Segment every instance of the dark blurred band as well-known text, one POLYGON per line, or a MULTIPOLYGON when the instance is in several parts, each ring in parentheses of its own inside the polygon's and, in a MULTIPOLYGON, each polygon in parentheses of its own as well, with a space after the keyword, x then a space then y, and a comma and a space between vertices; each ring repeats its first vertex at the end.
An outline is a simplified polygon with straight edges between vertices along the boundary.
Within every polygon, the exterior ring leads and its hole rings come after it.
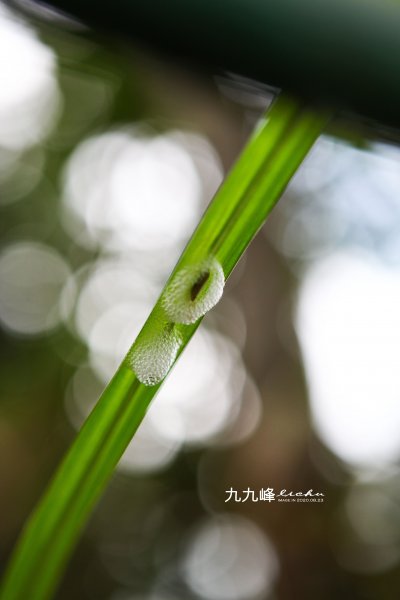
POLYGON ((230 71, 278 88, 282 88, 376 121, 383 125, 400 130, 400 3, 393 0, 109 0, 49 0, 48 4, 78 18, 95 27, 120 33, 174 56, 219 71, 230 71))

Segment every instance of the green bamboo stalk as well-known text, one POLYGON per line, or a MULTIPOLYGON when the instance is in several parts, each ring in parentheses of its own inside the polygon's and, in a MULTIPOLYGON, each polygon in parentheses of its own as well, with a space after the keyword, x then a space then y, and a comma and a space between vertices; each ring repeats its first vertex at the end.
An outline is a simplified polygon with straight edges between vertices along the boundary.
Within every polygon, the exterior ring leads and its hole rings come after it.
MULTIPOLYGON (((190 323, 168 316, 171 308, 165 300, 174 300, 173 287, 189 271, 199 265, 216 265, 215 277, 228 277, 240 257, 263 223, 311 147, 325 126, 329 116, 311 109, 282 94, 274 103, 260 123, 241 156, 212 201, 181 257, 153 310, 134 344, 83 426, 37 507, 25 526, 14 552, 0 592, 0 600, 45 600, 52 596, 81 532, 95 504, 108 482, 116 465, 140 424, 165 375, 159 376, 155 385, 146 385, 140 382, 134 372, 136 356, 147 364, 169 357, 172 365, 188 343, 201 321, 201 317, 190 323), (173 352, 169 354, 169 344, 175 345, 173 352)), ((204 278, 188 291, 202 301, 202 295, 207 301, 213 282, 214 266, 210 266, 204 278)))

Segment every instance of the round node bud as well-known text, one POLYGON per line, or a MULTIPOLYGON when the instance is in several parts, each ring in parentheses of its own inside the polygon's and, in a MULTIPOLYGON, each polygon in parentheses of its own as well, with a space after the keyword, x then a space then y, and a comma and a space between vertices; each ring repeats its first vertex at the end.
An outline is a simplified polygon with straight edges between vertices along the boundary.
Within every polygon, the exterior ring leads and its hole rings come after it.
POLYGON ((214 258, 210 258, 197 264, 187 266, 177 273, 167 288, 162 299, 162 305, 168 317, 172 322, 184 324, 190 324, 194 323, 216 305, 222 295, 225 282, 224 273, 222 268, 218 261, 214 258))

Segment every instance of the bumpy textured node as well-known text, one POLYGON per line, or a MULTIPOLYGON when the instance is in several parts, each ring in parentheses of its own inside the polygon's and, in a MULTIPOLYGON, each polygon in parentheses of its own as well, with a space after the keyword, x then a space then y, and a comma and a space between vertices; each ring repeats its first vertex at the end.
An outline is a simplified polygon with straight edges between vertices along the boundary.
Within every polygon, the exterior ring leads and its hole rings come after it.
POLYGON ((165 291, 162 301, 162 305, 168 317, 172 322, 184 324, 190 324, 194 323, 202 316, 215 306, 222 296, 225 280, 223 269, 219 263, 215 258, 210 258, 197 264, 184 267, 174 278, 165 291))
POLYGON ((127 357, 128 364, 136 375, 140 382, 148 386, 152 386, 161 382, 165 377, 174 362, 181 343, 180 336, 170 327, 166 327, 160 331, 150 334, 141 334, 138 338, 127 357))

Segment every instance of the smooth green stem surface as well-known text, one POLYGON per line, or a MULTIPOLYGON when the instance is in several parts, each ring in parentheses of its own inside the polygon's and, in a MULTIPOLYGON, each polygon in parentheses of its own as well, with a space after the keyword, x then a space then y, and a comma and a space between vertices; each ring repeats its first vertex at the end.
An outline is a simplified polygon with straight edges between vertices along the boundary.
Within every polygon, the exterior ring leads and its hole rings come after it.
MULTIPOLYGON (((0 593, 0 600, 44 600, 51 597, 63 572, 65 565, 94 506, 110 478, 117 463, 141 422, 152 399, 161 385, 147 386, 139 382, 125 359, 86 421, 34 512, 26 524, 15 550, 0 593)), ((277 99, 260 123, 244 151, 212 201, 171 276, 170 280, 186 265, 215 256, 227 277, 279 198, 294 173, 325 126, 328 117, 302 105, 283 95, 277 99)), ((178 325, 181 342, 180 354, 200 323, 200 318, 196 323, 189 325, 178 325)), ((139 337, 157 327, 160 303, 159 299, 143 328, 139 337)))

